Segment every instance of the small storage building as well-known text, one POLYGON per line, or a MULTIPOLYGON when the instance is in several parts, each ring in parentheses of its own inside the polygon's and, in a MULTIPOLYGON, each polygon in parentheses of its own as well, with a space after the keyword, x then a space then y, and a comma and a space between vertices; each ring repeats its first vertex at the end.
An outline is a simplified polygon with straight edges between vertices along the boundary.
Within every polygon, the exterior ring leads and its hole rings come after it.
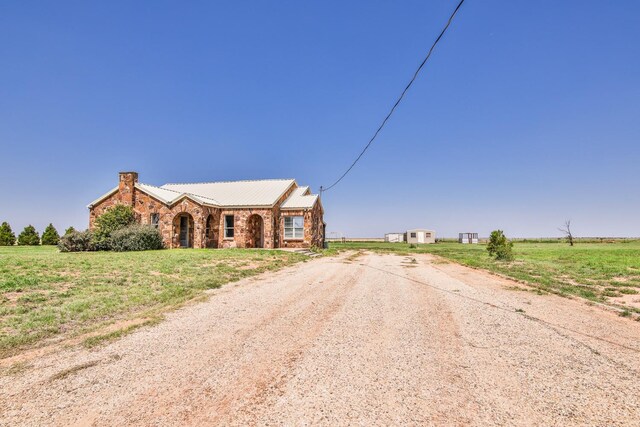
POLYGON ((478 244, 478 233, 472 233, 468 232, 466 233, 459 233, 459 243, 466 244, 478 244))
POLYGON ((416 244, 426 244, 435 243, 435 230, 419 229, 414 229, 412 230, 407 230, 406 235, 406 239, 407 243, 416 244))
POLYGON ((385 234, 385 242, 396 243, 401 243, 406 241, 405 234, 406 233, 389 233, 385 234))

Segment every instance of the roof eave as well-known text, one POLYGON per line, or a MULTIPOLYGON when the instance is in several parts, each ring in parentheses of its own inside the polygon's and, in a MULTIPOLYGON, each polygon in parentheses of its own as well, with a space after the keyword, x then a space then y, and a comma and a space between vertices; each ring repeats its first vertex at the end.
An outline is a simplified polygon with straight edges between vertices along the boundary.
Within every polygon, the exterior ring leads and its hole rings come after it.
POLYGON ((274 208, 278 202, 287 192, 294 184, 296 188, 298 187, 297 182, 296 183, 295 179, 291 179, 289 186, 287 186, 285 190, 280 194, 270 206, 270 208, 274 208))
POLYGON ((115 193, 119 190, 119 187, 116 187, 111 190, 102 196, 87 205, 87 208, 91 209, 92 208, 101 202, 115 193))

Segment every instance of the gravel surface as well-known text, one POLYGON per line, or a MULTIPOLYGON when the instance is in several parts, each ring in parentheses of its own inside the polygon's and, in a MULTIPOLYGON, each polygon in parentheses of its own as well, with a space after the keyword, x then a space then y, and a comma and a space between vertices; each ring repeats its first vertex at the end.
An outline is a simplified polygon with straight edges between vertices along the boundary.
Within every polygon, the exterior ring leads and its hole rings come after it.
POLYGON ((357 259, 323 258, 214 290, 210 300, 178 310, 157 326, 145 328, 106 346, 91 350, 74 347, 31 360, 21 368, 0 373, 0 426, 91 425, 108 426, 139 425, 493 425, 640 425, 640 324, 578 301, 518 290, 516 283, 425 255, 408 257, 367 253, 357 259))

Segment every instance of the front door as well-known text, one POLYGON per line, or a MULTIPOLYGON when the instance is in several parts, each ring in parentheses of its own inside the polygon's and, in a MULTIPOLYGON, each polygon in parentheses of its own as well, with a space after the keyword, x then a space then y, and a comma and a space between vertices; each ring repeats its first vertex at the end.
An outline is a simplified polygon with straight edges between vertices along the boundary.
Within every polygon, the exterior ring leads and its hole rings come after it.
POLYGON ((183 247, 189 247, 189 224, 188 217, 186 216, 181 216, 180 219, 180 246, 183 247))

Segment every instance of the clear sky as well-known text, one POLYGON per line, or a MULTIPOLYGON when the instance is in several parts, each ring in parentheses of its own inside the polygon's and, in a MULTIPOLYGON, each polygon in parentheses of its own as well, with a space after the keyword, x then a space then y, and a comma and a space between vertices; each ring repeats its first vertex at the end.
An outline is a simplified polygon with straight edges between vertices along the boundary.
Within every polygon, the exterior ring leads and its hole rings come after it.
MULTIPOLYGON (((85 228, 88 222, 87 203, 116 185, 118 170, 138 170, 142 182, 155 183, 291 177, 316 191, 336 179, 364 146, 416 68, 458 1, 453 0, 325 2, 294 1, 190 2, 163 1, 48 2, 2 1, 0 10, 0 221, 8 220, 17 232, 30 222, 41 231, 47 223, 85 228)), ((484 236, 497 227, 512 236, 557 236, 564 219, 571 219, 577 236, 640 236, 640 1, 528 1, 468 0, 406 98, 365 157, 345 180, 323 197, 329 231, 351 236, 375 236, 416 227, 436 229, 440 236, 453 236, 462 231, 475 231, 484 236)))

